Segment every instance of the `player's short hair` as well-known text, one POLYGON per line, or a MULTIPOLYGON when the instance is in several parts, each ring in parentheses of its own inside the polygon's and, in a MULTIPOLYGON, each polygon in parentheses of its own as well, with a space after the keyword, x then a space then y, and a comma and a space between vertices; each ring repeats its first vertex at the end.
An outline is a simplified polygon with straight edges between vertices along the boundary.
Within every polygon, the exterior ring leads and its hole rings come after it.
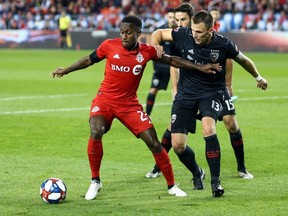
POLYGON ((168 8, 166 11, 166 13, 172 13, 170 12, 174 13, 175 9, 173 8, 168 8))
POLYGON ((188 3, 181 3, 181 4, 177 6, 174 10, 174 13, 178 12, 187 13, 190 18, 192 18, 192 17, 194 14, 194 6, 193 8, 192 4, 188 3))
POLYGON ((202 10, 198 11, 192 18, 192 20, 194 24, 198 24, 203 22, 205 25, 207 29, 213 28, 213 18, 211 14, 208 11, 202 10))
POLYGON ((122 23, 131 23, 133 24, 140 29, 142 28, 142 20, 138 17, 133 15, 129 15, 127 16, 122 19, 122 23))

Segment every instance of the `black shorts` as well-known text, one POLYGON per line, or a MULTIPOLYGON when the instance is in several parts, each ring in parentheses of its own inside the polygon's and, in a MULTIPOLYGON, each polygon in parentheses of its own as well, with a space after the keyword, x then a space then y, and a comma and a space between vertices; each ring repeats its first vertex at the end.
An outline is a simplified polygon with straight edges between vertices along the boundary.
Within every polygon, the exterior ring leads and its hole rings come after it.
POLYGON ((165 64, 165 66, 158 66, 156 70, 154 72, 152 77, 151 86, 149 87, 154 88, 155 88, 159 90, 167 90, 168 85, 170 77, 170 65, 168 68, 165 64))
POLYGON ((60 30, 60 36, 62 37, 66 37, 67 35, 68 29, 64 30, 60 30))
MULTIPOLYGON (((222 103, 222 110, 221 114, 218 119, 220 121, 224 120, 223 119, 223 116, 228 115, 236 115, 235 107, 233 102, 229 94, 227 88, 226 90, 222 92, 222 96, 220 96, 224 99, 219 101, 223 102, 222 103)), ((199 120, 201 120, 203 116, 202 117, 202 113, 199 112, 197 115, 196 119, 199 120)))
POLYGON ((228 92, 228 90, 227 90, 223 92, 224 98, 223 105, 222 103, 223 109, 221 115, 219 118, 220 121, 222 121, 223 116, 228 115, 236 115, 235 107, 233 102, 228 92))
POLYGON ((192 133, 196 133, 196 117, 198 112, 203 116, 201 117, 207 116, 212 118, 216 121, 220 116, 222 112, 223 107, 222 106, 221 95, 217 95, 213 96, 203 99, 192 100, 188 101, 182 100, 178 100, 173 102, 171 117, 171 133, 181 133, 188 134, 188 132, 192 133))

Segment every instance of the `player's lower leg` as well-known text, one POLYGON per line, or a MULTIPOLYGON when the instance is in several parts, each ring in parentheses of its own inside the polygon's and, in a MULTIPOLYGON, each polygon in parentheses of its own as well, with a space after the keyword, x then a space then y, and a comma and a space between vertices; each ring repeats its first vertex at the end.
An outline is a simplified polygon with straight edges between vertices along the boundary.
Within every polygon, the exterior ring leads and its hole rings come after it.
MULTIPOLYGON (((166 151, 168 153, 172 147, 171 140, 171 133, 169 129, 167 128, 164 133, 162 137, 161 144, 162 146, 166 151)), ((147 178, 155 178, 159 176, 160 176, 161 172, 158 166, 155 164, 153 169, 144 176, 147 178)))
POLYGON ((168 186, 168 192, 170 195, 181 196, 186 196, 187 194, 185 192, 178 188, 179 187, 175 184, 174 175, 171 163, 170 164, 170 159, 166 151, 162 147, 162 151, 159 153, 153 153, 154 158, 157 165, 159 167, 165 178, 168 186))
POLYGON ((198 165, 195 159, 195 154, 193 150, 187 145, 186 144, 185 150, 182 152, 180 154, 175 152, 179 159, 190 172, 192 173, 193 177, 193 182, 194 186, 193 189, 196 190, 204 190, 203 179, 205 177, 205 173, 198 165), (203 176, 202 178, 200 177, 203 176))
POLYGON ((255 177, 247 171, 245 165, 244 146, 242 135, 241 131, 240 130, 235 133, 230 133, 230 138, 231 144, 233 148, 237 163, 237 168, 239 176, 245 179, 251 179, 255 177))
POLYGON ((156 95, 151 93, 149 93, 146 100, 146 112, 150 117, 155 101, 156 95))
POLYGON ((224 190, 221 185, 220 182, 220 164, 221 154, 219 142, 216 134, 213 135, 208 137, 203 138, 205 139, 206 147, 206 159, 208 163, 210 171, 211 177, 211 184, 212 192, 213 196, 217 197, 221 196, 224 192, 224 190))
POLYGON ((88 142, 88 149, 87 147, 88 156, 92 177, 90 185, 85 197, 86 200, 90 200, 95 199, 98 193, 102 188, 102 184, 100 181, 100 168, 103 155, 103 150, 102 141, 100 140, 95 140, 91 138, 90 138, 88 142))

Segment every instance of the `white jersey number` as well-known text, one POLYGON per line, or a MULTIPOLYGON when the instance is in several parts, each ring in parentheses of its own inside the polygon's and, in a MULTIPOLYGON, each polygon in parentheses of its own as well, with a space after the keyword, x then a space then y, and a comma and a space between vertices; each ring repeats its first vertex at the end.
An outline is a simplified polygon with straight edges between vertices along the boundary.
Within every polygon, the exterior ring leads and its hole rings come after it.
POLYGON ((148 120, 150 124, 151 122, 151 121, 148 115, 146 115, 148 114, 141 111, 138 111, 136 112, 140 114, 140 118, 142 122, 147 121, 148 120))

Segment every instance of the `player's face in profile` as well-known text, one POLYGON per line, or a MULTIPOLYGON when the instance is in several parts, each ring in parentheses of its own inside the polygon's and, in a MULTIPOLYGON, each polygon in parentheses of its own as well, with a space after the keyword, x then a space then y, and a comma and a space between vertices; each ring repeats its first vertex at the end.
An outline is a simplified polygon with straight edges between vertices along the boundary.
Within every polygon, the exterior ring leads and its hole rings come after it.
POLYGON ((207 28, 204 23, 205 22, 202 22, 198 24, 192 23, 192 33, 195 40, 196 44, 202 45, 207 44, 210 42, 211 36, 211 31, 212 33, 213 29, 207 29, 207 28))
POLYGON ((191 25, 191 19, 187 13, 185 12, 175 12, 175 20, 178 27, 190 27, 191 25))
POLYGON ((140 36, 141 32, 139 28, 134 26, 134 24, 130 23, 121 23, 120 28, 120 36, 122 40, 122 46, 127 49, 131 49, 131 48, 135 47, 136 44, 139 36, 140 36))

